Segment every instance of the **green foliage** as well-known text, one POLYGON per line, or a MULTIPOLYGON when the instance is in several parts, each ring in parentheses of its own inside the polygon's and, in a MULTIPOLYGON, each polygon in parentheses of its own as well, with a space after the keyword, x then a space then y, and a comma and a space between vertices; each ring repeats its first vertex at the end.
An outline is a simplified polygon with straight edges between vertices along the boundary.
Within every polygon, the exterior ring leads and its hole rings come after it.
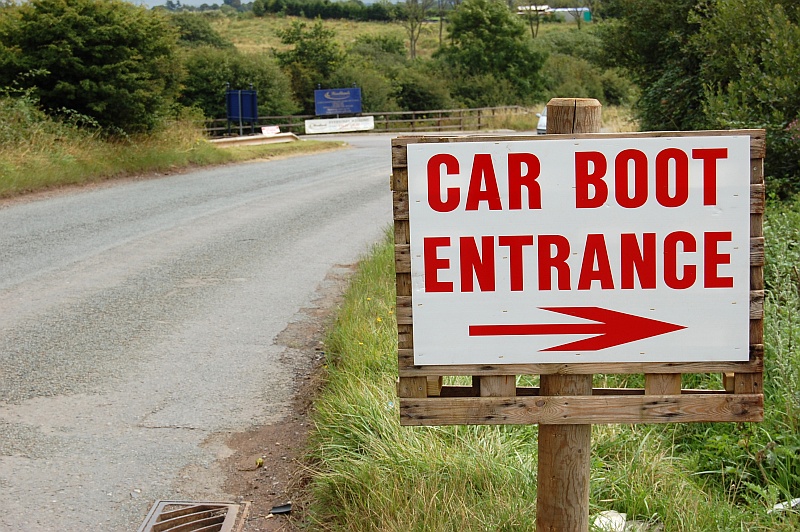
POLYGON ((587 29, 579 30, 572 28, 567 28, 561 31, 552 31, 542 35, 536 39, 535 43, 537 47, 552 53, 558 53, 568 55, 586 60, 592 63, 598 64, 602 64, 602 41, 596 26, 589 26, 587 29))
POLYGON ((187 107, 197 107, 209 118, 224 118, 226 113, 224 95, 228 83, 232 89, 248 89, 251 83, 254 89, 258 91, 259 115, 285 115, 297 112, 300 108, 293 99, 289 79, 281 70, 272 56, 268 54, 243 54, 236 51, 203 46, 188 50, 184 58, 187 74, 179 103, 187 107))
POLYGON ((727 50, 726 54, 709 54, 702 66, 705 82, 706 114, 711 127, 762 127, 767 130, 768 155, 765 161, 765 170, 770 193, 784 198, 800 190, 800 138, 797 123, 800 118, 800 27, 783 8, 782 3, 760 0, 719 0, 713 15, 706 21, 695 41, 698 48, 709 50, 727 50))
POLYGON ((328 0, 254 0, 252 9, 255 15, 260 17, 270 13, 304 17, 311 19, 344 19, 364 21, 390 21, 396 19, 396 6, 387 0, 382 0, 366 5, 359 0, 334 1, 328 0))
MULTIPOLYGON (((397 371, 397 332, 394 316, 394 250, 390 237, 361 263, 326 341, 327 385, 316 405, 310 462, 312 498, 310 524, 334 530, 534 530, 535 524, 537 428, 528 426, 399 427, 395 382, 397 371)), ((681 532, 745 530, 792 532, 800 529, 800 512, 767 512, 775 504, 796 497, 800 490, 800 279, 800 196, 797 201, 768 205, 765 227, 767 264, 765 271, 767 289, 765 345, 765 422, 758 424, 732 424, 594 425, 590 491, 590 513, 613 508, 656 529, 681 532)), ((607 386, 642 386, 642 375, 596 375, 607 386)))
POLYGON ((764 128, 767 132, 768 155, 765 161, 765 171, 770 195, 787 198, 800 190, 800 142, 796 126, 800 113, 800 30, 797 3, 784 0, 717 0, 713 2, 698 2, 687 0, 666 3, 655 0, 609 0, 608 10, 617 19, 604 27, 604 49, 609 59, 627 68, 641 87, 642 93, 638 106, 643 129, 680 130, 715 128, 764 128))
POLYGON ((57 139, 67 137, 88 138, 92 136, 92 131, 78 129, 77 121, 54 120, 47 116, 40 108, 38 103, 29 90, 24 92, 20 95, 12 96, 8 91, 4 92, 0 91, 0 151, 11 152, 25 146, 28 151, 33 145, 43 146, 51 146, 57 139))
POLYGON ((361 35, 355 38, 355 42, 348 48, 348 55, 357 55, 367 60, 373 64, 389 71, 395 70, 406 65, 407 62, 405 45, 403 39, 396 35, 361 35))
POLYGON ((460 78, 452 83, 452 94, 469 105, 481 106, 530 102, 541 98, 543 83, 540 72, 545 60, 545 54, 535 50, 528 38, 523 23, 511 13, 506 4, 498 0, 465 0, 450 16, 449 34, 450 44, 437 51, 437 57, 450 67, 452 74, 460 78), (485 90, 493 80, 503 85, 502 91, 484 92, 475 89, 479 86, 485 90))
POLYGON ((605 103, 604 90, 601 71, 587 60, 575 56, 557 53, 549 54, 542 71, 548 93, 554 97, 558 95, 568 94, 572 97, 595 98, 605 103))
POLYGON ((173 25, 177 27, 179 34, 179 39, 178 43, 184 46, 210 46, 218 48, 233 48, 233 44, 229 41, 223 38, 211 25, 208 18, 202 15, 185 11, 181 11, 170 16, 169 20, 173 25))
POLYGON ((394 97, 394 89, 392 81, 384 74, 383 70, 362 58, 357 56, 349 56, 330 77, 328 81, 330 87, 360 87, 362 96, 362 112, 369 112, 394 111, 399 110, 394 97))
POLYGON ((536 477, 533 459, 536 444, 535 429, 513 431, 503 427, 400 427, 395 388, 397 336, 393 313, 394 299, 393 245, 388 239, 374 249, 374 255, 361 263, 341 307, 336 326, 326 340, 328 385, 315 405, 313 441, 314 476, 312 490, 311 524, 334 530, 403 532, 411 530, 534 530, 536 477))
POLYGON ((546 33, 534 41, 536 48, 549 54, 541 73, 545 81, 546 94, 550 97, 561 97, 565 95, 595 98, 605 105, 631 105, 635 92, 635 84, 622 74, 619 69, 607 66, 602 53, 602 42, 596 24, 582 30, 568 29, 546 33))
POLYGON ((605 12, 609 19, 600 29, 603 44, 602 55, 607 59, 607 66, 623 66, 641 87, 642 93, 638 108, 642 130, 689 130, 702 128, 705 124, 703 112, 703 89, 700 71, 701 52, 690 45, 691 37, 699 31, 700 26, 699 19, 689 20, 689 12, 694 9, 697 0, 676 0, 670 3, 659 0, 609 0, 605 3, 605 12))
POLYGON ((111 138, 72 122, 50 118, 39 109, 34 98, 27 94, 12 97, 0 92, 0 198, 20 195, 52 187, 97 182, 113 178, 156 172, 169 172, 179 168, 201 165, 218 164, 328 149, 335 144, 316 141, 230 148, 219 148, 204 139, 202 115, 192 110, 183 110, 171 121, 158 129, 145 134, 111 138))
POLYGON ((93 118, 104 127, 129 132, 148 130, 156 126, 167 113, 177 94, 182 73, 175 52, 176 34, 164 16, 121 0, 34 0, 16 7, 4 9, 0 16, 0 44, 6 51, 0 61, 0 85, 11 85, 16 79, 25 87, 33 88, 43 107, 51 114, 65 108, 93 118), (22 74, 33 71, 40 72, 36 77, 20 78, 22 74))
POLYGON ((340 47, 334 40, 335 34, 332 30, 325 28, 321 20, 317 20, 309 27, 305 22, 293 21, 289 26, 279 32, 282 44, 292 47, 287 50, 276 52, 277 59, 284 70, 290 76, 293 91, 302 104, 305 113, 310 114, 314 112, 314 106, 313 91, 319 86, 326 87, 332 74, 344 58, 344 54, 340 47))
POLYGON ((416 64, 399 72, 394 80, 396 101, 403 110, 426 110, 447 109, 452 107, 453 101, 446 84, 441 78, 441 72, 434 63, 417 62, 416 64))

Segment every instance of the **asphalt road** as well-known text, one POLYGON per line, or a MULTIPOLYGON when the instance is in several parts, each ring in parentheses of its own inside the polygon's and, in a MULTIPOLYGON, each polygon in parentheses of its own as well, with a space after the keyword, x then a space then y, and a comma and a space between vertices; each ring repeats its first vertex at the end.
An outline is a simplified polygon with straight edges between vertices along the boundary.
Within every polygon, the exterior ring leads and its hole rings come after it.
POLYGON ((0 205, 0 526, 0 530, 136 530, 155 499, 225 500, 215 463, 231 453, 224 443, 231 433, 279 420, 290 406, 296 370, 310 361, 286 359, 274 338, 312 302, 316 288, 336 265, 352 263, 380 238, 391 221, 389 136, 348 137, 351 149, 274 161, 243 164, 56 194, 51 197, 0 205))

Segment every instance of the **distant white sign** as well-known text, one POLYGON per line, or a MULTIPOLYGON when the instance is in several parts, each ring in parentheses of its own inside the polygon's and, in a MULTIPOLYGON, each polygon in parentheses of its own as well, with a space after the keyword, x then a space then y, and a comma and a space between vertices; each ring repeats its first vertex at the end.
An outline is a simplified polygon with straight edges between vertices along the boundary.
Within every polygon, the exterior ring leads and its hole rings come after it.
POLYGON ((409 206, 415 361, 416 365, 535 363, 730 361, 749 360, 749 168, 750 138, 746 136, 675 137, 665 138, 554 140, 412 144, 408 146, 409 206))
POLYGON ((365 117, 356 117, 328 119, 305 120, 305 130, 307 134, 334 133, 374 130, 374 116, 367 116, 365 117))

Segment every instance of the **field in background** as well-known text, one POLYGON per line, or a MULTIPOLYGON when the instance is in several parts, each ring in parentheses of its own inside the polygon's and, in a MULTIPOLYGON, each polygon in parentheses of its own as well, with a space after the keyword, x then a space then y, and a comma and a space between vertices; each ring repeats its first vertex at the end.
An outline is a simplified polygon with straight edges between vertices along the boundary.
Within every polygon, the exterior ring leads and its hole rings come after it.
MULTIPOLYGON (((282 50, 287 47, 281 43, 277 33, 280 29, 287 27, 294 21, 300 21, 310 25, 315 21, 303 18, 287 16, 271 16, 248 18, 238 18, 219 16, 211 18, 211 24, 222 36, 231 41, 241 52, 266 52, 272 49, 282 50)), ((392 35, 407 41, 406 32, 400 23, 366 22, 359 22, 347 20, 323 20, 324 26, 336 32, 336 40, 345 47, 355 42, 356 38, 361 35, 392 35)), ((417 50, 420 57, 429 57, 438 46, 438 23, 427 23, 423 26, 417 50)))
MULTIPOLYGON (((277 35, 278 30, 286 27, 293 21, 300 21, 311 25, 315 21, 300 17, 271 15, 263 17, 227 17, 222 14, 208 17, 213 28, 230 41, 242 52, 265 52, 272 49, 281 50, 286 49, 277 35)), ((354 42, 358 35, 391 35, 403 39, 408 47, 407 33, 400 22, 362 22, 332 19, 323 21, 324 26, 335 31, 337 41, 345 47, 354 42)), ((439 46, 439 21, 431 21, 423 24, 417 46, 417 55, 422 58, 429 58, 439 46)), ((559 32, 575 28, 575 24, 559 23, 540 24, 539 36, 542 37, 554 32, 559 32)), ((446 21, 442 39, 447 39, 446 21)))

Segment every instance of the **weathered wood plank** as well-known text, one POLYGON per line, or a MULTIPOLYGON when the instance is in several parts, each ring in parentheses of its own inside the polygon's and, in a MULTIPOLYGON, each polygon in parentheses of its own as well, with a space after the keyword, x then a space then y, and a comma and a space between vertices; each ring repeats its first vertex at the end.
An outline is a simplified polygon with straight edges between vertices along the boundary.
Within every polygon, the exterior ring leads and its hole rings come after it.
POLYGON ((619 138, 635 139, 642 138, 717 136, 730 136, 745 135, 750 136, 750 157, 754 160, 763 159, 766 152, 766 140, 765 129, 741 129, 739 130, 723 130, 680 132, 669 131, 649 132, 573 134, 549 135, 499 135, 495 136, 479 135, 439 136, 403 135, 392 140, 392 165, 395 169, 407 167, 407 145, 419 143, 486 142, 561 140, 566 139, 619 138))
POLYGON ((736 373, 734 376, 734 394, 759 394, 763 393, 762 380, 762 373, 736 373))
POLYGON ((763 319, 764 311, 763 307, 765 294, 764 290, 751 290, 750 295, 750 301, 749 314, 751 320, 758 320, 763 319))
POLYGON ((443 387, 443 376, 426 376, 427 382, 427 396, 432 397, 439 396, 443 387))
POLYGON ((763 183, 755 183, 750 186, 751 193, 750 200, 750 210, 751 214, 760 214, 764 212, 765 204, 765 187, 763 183))
POLYGON ((395 191, 393 193, 393 216, 395 220, 408 220, 409 206, 409 195, 407 191, 395 191))
POLYGON ((397 393, 400 398, 427 398, 427 378, 423 376, 424 377, 399 377, 397 393))
MULTIPOLYGON (((399 167, 395 165, 393 172, 391 176, 391 189, 394 191, 408 191, 408 171, 405 164, 399 167)), ((405 152, 405 149, 402 150, 405 152)))
MULTIPOLYGON (((606 396, 625 395, 646 395, 644 388, 593 388, 591 395, 599 396, 602 395, 606 396)), ((474 393, 474 386, 455 386, 450 385, 441 387, 440 394, 443 397, 478 397, 478 393, 474 393)), ((728 393, 733 393, 733 390, 686 389, 682 389, 680 393, 675 395, 685 394, 690 395, 716 395, 728 393)), ((542 396, 540 387, 516 387, 515 396, 521 397, 542 396)), ((733 379, 733 373, 729 374, 733 379)), ((658 395, 668 395, 666 394, 655 394, 658 395)))
POLYGON ((723 373, 722 375, 724 388, 727 393, 735 393, 735 373, 723 373))
MULTIPOLYGON (((750 172, 751 180, 751 184, 764 184, 764 154, 759 156, 755 156, 751 153, 750 172)), ((751 145, 751 151, 752 153, 752 143, 751 145)), ((762 188, 762 192, 766 189, 762 188)))
POLYGON ((679 373, 723 373, 727 372, 752 373, 763 371, 763 344, 750 345, 750 360, 741 362, 678 362, 614 363, 554 364, 508 364, 486 365, 434 365, 418 366, 414 364, 413 349, 398 349, 399 372, 401 376, 443 375, 450 376, 485 376, 514 374, 519 375, 564 374, 591 374, 595 373, 618 374, 679 373))
MULTIPOLYGON (((400 350, 404 350, 413 351, 413 327, 410 325, 398 324, 398 346, 400 350)), ((418 375, 407 375, 410 376, 420 376, 418 375)), ((444 373, 439 373, 440 375, 444 375, 444 373)), ((400 376, 406 376, 405 374, 400 376)))
POLYGON ((482 397, 514 397, 516 393, 516 377, 513 375, 504 375, 500 376, 485 376, 480 378, 479 383, 479 395, 482 397))
POLYGON ((645 376, 645 391, 647 395, 677 395, 681 394, 681 374, 665 374, 647 373, 645 376))
MULTIPOLYGON (((762 267, 765 263, 765 241, 763 237, 754 237, 750 239, 750 267, 762 267)), ((754 287, 750 286, 752 290, 754 287)))
POLYGON ((399 244, 395 243, 395 257, 396 273, 411 273, 411 268, 410 245, 406 244, 399 244))
POLYGON ((763 420, 763 396, 759 393, 746 394, 715 394, 643 396, 624 395, 618 396, 567 396, 559 397, 547 396, 529 397, 479 398, 465 397, 425 399, 400 399, 401 425, 501 424, 596 424, 619 423, 626 424, 649 423, 704 422, 755 422, 763 420))

